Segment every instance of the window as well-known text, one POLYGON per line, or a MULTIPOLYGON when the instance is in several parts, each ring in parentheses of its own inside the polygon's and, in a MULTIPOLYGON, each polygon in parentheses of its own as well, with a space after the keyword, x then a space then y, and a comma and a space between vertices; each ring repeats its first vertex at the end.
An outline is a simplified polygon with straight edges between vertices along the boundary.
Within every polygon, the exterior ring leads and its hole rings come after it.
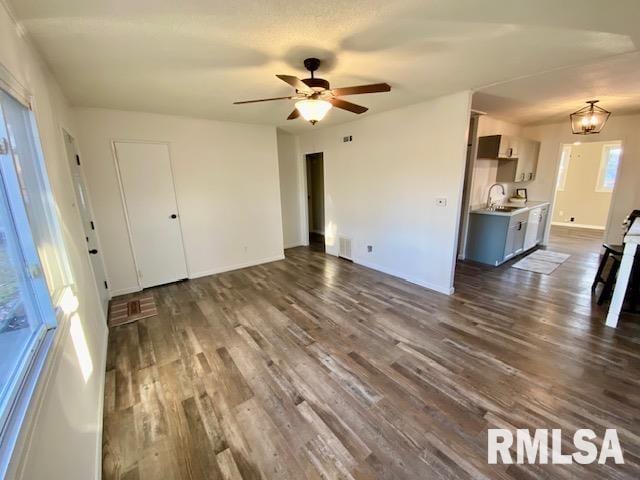
POLYGON ((559 191, 564 191, 565 187, 566 179, 571 157, 571 152, 572 148, 571 145, 564 145, 562 149, 558 176, 556 190, 559 191))
POLYGON ((50 293, 59 290, 69 281, 70 277, 59 228, 45 171, 32 113, 15 99, 0 90, 0 435, 4 436, 7 423, 33 361, 41 346, 46 333, 56 325, 50 293))
POLYGON ((606 144, 603 146, 602 155, 596 187, 596 192, 612 192, 615 185, 619 164, 622 152, 621 144, 617 143, 612 144, 606 144))
POLYGON ((55 205, 48 180, 33 114, 20 103, 3 92, 2 92, 1 103, 14 163, 18 178, 21 194, 24 202, 38 252, 44 268, 45 278, 53 299, 58 302, 66 287, 73 283, 57 218, 55 205))

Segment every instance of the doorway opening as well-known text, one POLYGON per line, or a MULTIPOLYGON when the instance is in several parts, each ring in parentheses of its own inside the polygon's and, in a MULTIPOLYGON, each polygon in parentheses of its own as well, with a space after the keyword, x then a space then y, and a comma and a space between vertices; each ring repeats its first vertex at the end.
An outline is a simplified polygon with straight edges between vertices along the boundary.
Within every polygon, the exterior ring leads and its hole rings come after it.
POLYGON ((558 232, 569 234, 590 231, 593 237, 603 239, 609 222, 610 209, 616 185, 617 174, 622 156, 622 142, 614 140, 583 143, 563 144, 561 149, 551 222, 551 236, 558 232))
POLYGON ((308 225, 309 245, 313 250, 325 252, 325 222, 324 199, 324 171, 323 152, 318 153, 308 154, 305 157, 306 165, 308 225))

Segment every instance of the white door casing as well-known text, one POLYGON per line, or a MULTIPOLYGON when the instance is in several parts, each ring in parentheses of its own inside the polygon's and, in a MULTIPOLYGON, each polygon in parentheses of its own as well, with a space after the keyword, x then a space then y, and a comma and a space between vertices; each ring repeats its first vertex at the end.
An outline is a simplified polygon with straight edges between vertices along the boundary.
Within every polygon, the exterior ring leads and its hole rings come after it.
POLYGON ((76 204, 79 211, 85 236, 87 249, 96 284, 101 305, 106 316, 108 308, 108 304, 110 296, 101 250, 92 208, 86 185, 82 171, 81 161, 73 137, 63 130, 63 134, 64 138, 67 157, 70 168, 72 181, 76 199, 76 204))
POLYGON ((148 143, 115 141, 114 147, 125 207, 140 287, 144 288, 174 282, 188 277, 184 248, 175 192, 168 145, 164 143, 148 143))

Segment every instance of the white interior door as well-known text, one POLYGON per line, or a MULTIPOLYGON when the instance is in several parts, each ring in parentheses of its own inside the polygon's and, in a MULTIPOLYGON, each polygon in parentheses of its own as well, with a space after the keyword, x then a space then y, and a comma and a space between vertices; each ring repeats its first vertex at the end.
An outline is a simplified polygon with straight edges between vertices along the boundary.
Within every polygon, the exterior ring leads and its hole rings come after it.
POLYGON ((86 241, 87 249, 93 270, 95 280, 102 307, 106 315, 108 308, 108 304, 110 297, 107 280, 98 240, 95 221, 83 176, 81 162, 74 140, 67 132, 64 132, 64 137, 67 156, 69 162, 76 199, 76 203, 79 209, 86 241))
POLYGON ((122 142, 115 142, 115 147, 118 165, 140 285, 144 288, 168 283, 187 278, 187 270, 168 147, 166 144, 122 142))

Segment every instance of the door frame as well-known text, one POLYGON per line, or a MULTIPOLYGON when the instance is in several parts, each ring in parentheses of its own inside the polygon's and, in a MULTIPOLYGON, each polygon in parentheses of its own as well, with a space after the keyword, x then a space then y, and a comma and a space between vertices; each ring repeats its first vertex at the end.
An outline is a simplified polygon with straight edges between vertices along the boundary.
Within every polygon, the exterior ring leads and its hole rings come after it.
POLYGON ((302 231, 303 241, 303 245, 308 246, 309 244, 309 236, 310 232, 309 225, 310 218, 308 197, 309 199, 308 182, 308 165, 307 156, 320 154, 322 155, 323 185, 323 202, 325 238, 325 247, 326 245, 326 178, 325 155, 325 151, 315 151, 311 152, 302 153, 302 162, 303 166, 302 170, 303 176, 302 189, 302 196, 304 208, 302 209, 303 213, 302 231))
POLYGON ((171 143, 167 141, 136 140, 128 139, 111 138, 110 143, 116 176, 118 184, 125 221, 129 245, 136 273, 137 291, 142 291, 143 289, 140 279, 139 263, 136 257, 128 210, 116 148, 116 143, 152 144, 153 145, 166 145, 169 157, 169 166, 171 174, 171 180, 174 192, 176 203, 176 208, 179 231, 182 242, 182 248, 187 274, 187 278, 191 278, 191 275, 182 225, 182 218, 178 193, 175 184, 175 179, 173 163, 173 156, 171 150, 171 143))
MULTIPOLYGON (((108 284, 107 290, 109 300, 113 298, 111 288, 112 284, 109 275, 104 258, 104 250, 102 246, 97 223, 95 219, 95 214, 92 200, 85 174, 81 161, 79 172, 79 176, 84 184, 87 197, 86 201, 89 211, 94 223, 95 239, 98 249, 101 254, 99 257, 105 276, 105 280, 108 284)), ((77 139, 64 127, 60 126, 65 156, 68 154, 66 146, 65 135, 71 138, 75 149, 75 153, 82 159, 82 156, 77 139)), ((74 204, 82 224, 82 217, 80 213, 80 208, 77 204, 75 188, 73 188, 74 192, 74 204)), ((97 288, 99 288, 96 278, 95 270, 91 261, 88 262, 97 288)), ((73 173, 69 164, 68 157, 66 163, 70 178, 72 182, 73 173)), ((105 319, 108 312, 104 310, 105 319)), ((84 233, 84 225, 83 227, 83 235, 84 233)), ((108 302, 107 309, 108 311, 108 302)))
POLYGON ((475 169, 477 157, 478 145, 478 133, 480 118, 486 113, 471 110, 469 117, 469 129, 467 139, 467 149, 466 154, 462 188, 460 216, 458 220, 458 234, 456 238, 456 260, 466 260, 466 255, 471 203, 471 193, 475 178, 475 169), (472 141, 469 143, 469 135, 472 141))
MULTIPOLYGON (((616 173, 616 181, 613 188, 609 205, 604 229, 602 233, 602 242, 608 242, 608 237, 611 227, 613 206, 617 198, 620 175, 623 163, 625 162, 625 149, 626 139, 623 137, 607 140, 596 139, 592 140, 580 141, 578 144, 599 143, 605 144, 619 142, 622 148, 622 152, 616 173)), ((576 142, 568 142, 560 141, 556 156, 555 173, 553 179, 553 190, 552 199, 549 206, 547 223, 542 242, 543 245, 547 245, 551 234, 552 221, 556 206, 557 194, 557 184, 560 172, 560 167, 562 152, 565 146, 569 145, 572 146, 576 145, 576 142)))

